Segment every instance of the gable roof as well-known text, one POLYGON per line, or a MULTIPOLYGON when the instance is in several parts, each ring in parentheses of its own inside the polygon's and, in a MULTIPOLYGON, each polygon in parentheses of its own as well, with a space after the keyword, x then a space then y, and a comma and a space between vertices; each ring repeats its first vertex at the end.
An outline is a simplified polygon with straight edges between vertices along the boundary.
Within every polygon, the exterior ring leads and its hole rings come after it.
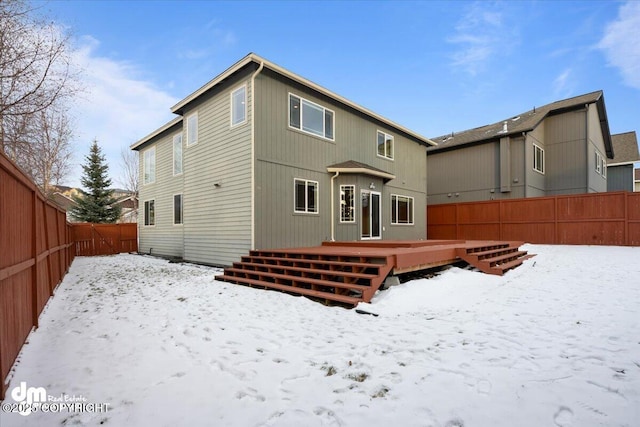
POLYGON ((192 93, 180 101, 171 108, 171 111, 176 114, 183 114, 185 107, 203 95, 246 66, 252 63, 258 66, 261 66, 294 81, 310 88, 326 96, 343 105, 355 110, 405 134, 427 146, 436 145, 433 141, 371 111, 315 83, 285 69, 253 53, 249 54, 220 74, 192 93))
POLYGON ((546 117, 581 108, 586 104, 597 104, 606 151, 609 158, 613 157, 613 150, 608 121, 605 110, 603 91, 597 91, 558 101, 539 107, 495 123, 476 128, 432 138, 439 145, 435 147, 427 147, 428 152, 442 151, 459 148, 462 146, 486 142, 507 136, 518 135, 532 130, 542 122, 546 117))
POLYGON ((164 132, 168 130, 179 123, 182 123, 183 118, 180 116, 173 119, 164 125, 132 144, 130 147, 131 150, 139 150, 148 142, 152 139, 164 132))
POLYGON ((386 182, 390 180, 395 179, 395 175, 389 173, 382 170, 366 164, 352 160, 328 166, 327 171, 331 173, 341 172, 342 173, 359 173, 378 177, 383 178, 386 182))
POLYGON ((607 166, 624 165, 640 161, 640 154, 638 150, 638 145, 635 131, 612 135, 612 142, 615 155, 613 159, 607 159, 607 166))

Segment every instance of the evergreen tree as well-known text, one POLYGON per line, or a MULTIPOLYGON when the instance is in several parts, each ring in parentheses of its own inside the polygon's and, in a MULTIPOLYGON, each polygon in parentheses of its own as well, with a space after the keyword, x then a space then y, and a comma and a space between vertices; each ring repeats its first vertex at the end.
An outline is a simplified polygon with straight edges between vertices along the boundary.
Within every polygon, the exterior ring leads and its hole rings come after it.
POLYGON ((107 188, 112 184, 107 174, 108 166, 99 146, 96 139, 94 139, 89 155, 85 157, 86 164, 82 166, 83 170, 83 175, 81 179, 81 183, 86 190, 82 189, 80 191, 81 195, 72 197, 77 205, 71 212, 72 217, 78 221, 97 223, 114 223, 119 219, 121 211, 120 207, 115 205, 116 200, 113 196, 113 191, 107 188))

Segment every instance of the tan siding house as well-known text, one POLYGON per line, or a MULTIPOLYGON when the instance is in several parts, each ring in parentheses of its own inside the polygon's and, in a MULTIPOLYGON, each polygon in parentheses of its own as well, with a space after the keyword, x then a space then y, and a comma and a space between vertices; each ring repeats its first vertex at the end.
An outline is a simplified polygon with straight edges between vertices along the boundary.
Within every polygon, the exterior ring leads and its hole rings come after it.
POLYGON ((602 90, 546 105, 493 124, 465 131, 433 138, 438 145, 428 148, 427 188, 429 204, 505 199, 607 191, 607 177, 606 158, 613 158, 613 150, 602 90))
POLYGON ((426 235, 426 147, 435 143, 254 54, 250 54, 171 108, 178 118, 132 145, 140 154, 141 174, 140 201, 140 250, 206 264, 229 265, 252 249, 261 249, 317 245, 326 240, 421 239, 426 235), (181 137, 182 174, 173 175, 175 138, 181 137), (181 224, 174 224, 175 194, 181 194, 181 224), (156 179, 151 183, 147 172, 152 169, 156 179), (154 201, 153 213, 149 208, 145 201, 154 201))
POLYGON ((607 187, 608 191, 638 191, 638 171, 634 169, 634 164, 640 161, 640 157, 636 133, 635 131, 612 135, 612 141, 615 155, 613 159, 607 159, 607 187))

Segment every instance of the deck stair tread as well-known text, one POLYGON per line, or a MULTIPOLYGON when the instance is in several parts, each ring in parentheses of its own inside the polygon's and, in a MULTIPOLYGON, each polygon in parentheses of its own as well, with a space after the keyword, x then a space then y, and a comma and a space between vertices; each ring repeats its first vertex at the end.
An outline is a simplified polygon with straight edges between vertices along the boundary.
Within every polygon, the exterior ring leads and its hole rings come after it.
POLYGON ((256 276, 261 278, 280 279, 293 282, 291 283, 304 283, 329 287, 336 287, 364 291, 370 288, 369 286, 357 284, 326 280, 309 277, 284 274, 264 272, 247 271, 247 270, 235 268, 225 269, 225 274, 230 273, 235 273, 234 276, 240 278, 244 277, 241 275, 256 276))
POLYGON ((376 278, 378 274, 372 274, 340 270, 332 270, 321 269, 302 267, 282 265, 257 263, 240 262, 233 264, 233 268, 244 269, 250 271, 261 271, 276 272, 278 271, 283 272, 288 271, 309 273, 330 276, 338 276, 355 278, 370 279, 376 278))
POLYGON ((245 284, 262 287, 274 289, 291 293, 319 298, 328 299, 350 305, 355 305, 362 301, 361 297, 338 294, 330 294, 326 292, 318 291, 311 289, 302 288, 261 281, 253 279, 230 276, 224 274, 216 277, 217 279, 229 282, 236 283, 245 284))
POLYGON ((360 267, 365 267, 378 268, 383 265, 383 263, 373 262, 339 261, 333 260, 304 258, 284 257, 273 257, 261 255, 250 255, 241 257, 242 261, 252 262, 255 261, 270 261, 274 263, 281 262, 298 263, 302 263, 304 262, 321 265, 347 266, 360 267))
POLYGON ((473 247, 459 248, 457 251, 459 257, 473 266, 488 274, 502 275, 509 270, 517 267, 523 263, 523 261, 531 257, 527 252, 519 250, 521 242, 509 242, 501 244, 475 245, 473 247))

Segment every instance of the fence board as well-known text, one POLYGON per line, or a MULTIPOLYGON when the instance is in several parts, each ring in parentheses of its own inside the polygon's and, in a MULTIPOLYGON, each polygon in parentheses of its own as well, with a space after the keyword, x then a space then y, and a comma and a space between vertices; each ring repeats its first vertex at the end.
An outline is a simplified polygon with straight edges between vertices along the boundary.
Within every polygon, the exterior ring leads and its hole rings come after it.
POLYGON ((137 223, 106 224, 77 223, 71 225, 72 239, 75 243, 76 256, 86 256, 109 255, 121 253, 137 252, 138 248, 137 239, 137 223))
POLYGON ((37 325, 39 315, 73 260, 75 248, 71 241, 65 212, 47 201, 43 195, 24 173, 0 151, 0 399, 4 399, 8 384, 6 380, 12 366, 32 328, 37 325))
POLYGON ((632 246, 640 246, 640 193, 618 192, 476 202, 427 206, 427 238, 432 239, 465 239, 518 240, 532 243, 545 244, 627 245, 632 246))

